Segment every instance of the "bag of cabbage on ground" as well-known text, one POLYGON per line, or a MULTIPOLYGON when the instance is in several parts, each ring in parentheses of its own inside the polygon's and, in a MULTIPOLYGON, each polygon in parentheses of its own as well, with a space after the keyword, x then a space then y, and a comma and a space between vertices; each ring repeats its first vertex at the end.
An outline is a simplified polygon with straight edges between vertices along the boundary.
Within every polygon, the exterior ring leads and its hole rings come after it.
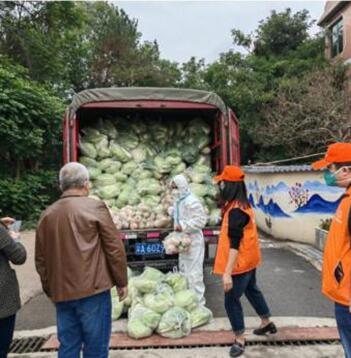
POLYGON ((112 319, 113 321, 118 320, 121 316, 123 312, 124 306, 124 301, 121 302, 119 299, 116 288, 112 288, 111 291, 112 312, 112 319))
POLYGON ((146 267, 143 273, 134 280, 134 285, 138 290, 142 294, 154 292, 159 282, 163 279, 165 275, 160 271, 154 268, 150 267, 146 267))
POLYGON ((188 336, 191 332, 191 321, 190 314, 184 309, 180 307, 173 307, 166 312, 162 317, 159 324, 157 329, 157 333, 163 337, 175 339, 184 337, 188 336))
POLYGON ((212 320, 213 316, 212 312, 207 308, 204 306, 198 306, 198 307, 191 311, 190 314, 191 320, 191 324, 192 328, 196 328, 206 324, 210 322, 212 320))
POLYGON ((174 295, 172 288, 166 283, 160 283, 156 288, 154 293, 146 294, 144 297, 144 302, 145 306, 149 308, 158 313, 162 314, 174 306, 174 299, 173 295, 174 295))
POLYGON ((176 272, 169 272, 166 276, 164 281, 171 287, 172 287, 173 291, 176 293, 180 291, 183 291, 188 289, 188 283, 186 277, 181 274, 182 273, 176 272))
POLYGON ((141 304, 137 304, 129 310, 129 315, 127 328, 127 332, 130 337, 135 339, 139 339, 148 337, 152 335, 153 331, 158 325, 161 319, 161 315, 144 306, 141 304))
POLYGON ((165 250, 166 254, 170 255, 180 253, 187 252, 189 249, 191 245, 191 240, 189 236, 181 232, 172 232, 164 239, 163 243, 165 250))
POLYGON ((181 307, 185 309, 190 312, 198 306, 198 298, 196 293, 194 290, 188 289, 189 290, 185 290, 177 292, 174 297, 174 301, 176 306, 181 307))

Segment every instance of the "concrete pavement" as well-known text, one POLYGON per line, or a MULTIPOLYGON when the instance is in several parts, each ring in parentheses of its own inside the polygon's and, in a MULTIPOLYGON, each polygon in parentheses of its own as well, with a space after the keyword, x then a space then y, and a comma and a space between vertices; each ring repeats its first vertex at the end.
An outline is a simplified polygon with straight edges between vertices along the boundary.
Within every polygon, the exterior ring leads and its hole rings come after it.
POLYGON ((26 304, 30 299, 39 295, 42 291, 40 280, 38 274, 36 273, 34 260, 35 244, 35 233, 32 231, 22 231, 21 234, 21 240, 26 249, 27 253, 27 259, 24 265, 17 266, 13 265, 11 266, 15 269, 20 286, 20 293, 21 297, 22 305, 26 304))

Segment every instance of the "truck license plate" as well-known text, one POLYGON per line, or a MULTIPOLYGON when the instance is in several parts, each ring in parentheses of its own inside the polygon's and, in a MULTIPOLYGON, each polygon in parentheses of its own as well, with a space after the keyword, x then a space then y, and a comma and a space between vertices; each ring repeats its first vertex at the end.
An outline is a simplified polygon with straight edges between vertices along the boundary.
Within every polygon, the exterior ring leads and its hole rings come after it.
POLYGON ((135 255, 145 255, 160 254, 164 253, 165 250, 163 244, 161 243, 136 243, 135 246, 135 255))

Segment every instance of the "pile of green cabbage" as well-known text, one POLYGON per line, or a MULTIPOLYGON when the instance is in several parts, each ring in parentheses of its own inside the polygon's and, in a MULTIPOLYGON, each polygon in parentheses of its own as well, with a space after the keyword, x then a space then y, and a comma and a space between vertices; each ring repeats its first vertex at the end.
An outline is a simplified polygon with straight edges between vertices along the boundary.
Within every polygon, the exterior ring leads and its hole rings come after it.
POLYGON ((192 191, 204 203, 209 219, 209 225, 216 225, 218 221, 218 212, 216 200, 217 192, 217 187, 212 184, 212 176, 210 154, 210 127, 202 118, 196 118, 188 122, 182 121, 176 121, 158 120, 154 118, 150 121, 118 117, 107 119, 101 119, 92 127, 85 127, 81 128, 79 146, 81 155, 79 161, 88 168, 92 184, 91 193, 92 197, 104 200, 113 213, 114 221, 119 229, 131 229, 166 228, 172 225, 167 211, 173 202, 168 179, 178 174, 185 174, 191 184, 192 191))
POLYGON ((166 274, 152 267, 146 267, 142 273, 137 275, 129 269, 128 296, 123 302, 119 302, 118 298, 113 294, 116 290, 112 290, 113 298, 113 320, 117 319, 121 316, 122 312, 127 312, 128 316, 127 333, 131 338, 138 339, 149 337, 155 332, 164 337, 171 338, 179 338, 184 337, 190 334, 192 329, 208 323, 212 318, 212 312, 207 308, 199 304, 195 292, 189 288, 186 278, 178 272, 170 272, 166 274))

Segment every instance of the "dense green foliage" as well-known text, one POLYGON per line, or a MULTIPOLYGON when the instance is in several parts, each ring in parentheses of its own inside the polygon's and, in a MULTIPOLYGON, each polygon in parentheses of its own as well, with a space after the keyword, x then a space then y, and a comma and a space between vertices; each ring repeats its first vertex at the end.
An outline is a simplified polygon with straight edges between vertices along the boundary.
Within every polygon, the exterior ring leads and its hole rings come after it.
POLYGON ((302 78, 307 74, 326 66, 324 58, 324 39, 321 34, 311 37, 308 32, 312 24, 306 11, 299 12, 292 14, 290 8, 280 13, 272 12, 271 16, 262 21, 254 34, 246 35, 237 30, 232 30, 233 42, 235 46, 241 46, 245 53, 232 50, 221 54, 219 59, 213 63, 206 66, 203 62, 192 58, 188 63, 183 65, 183 69, 186 86, 216 91, 235 111, 239 118, 241 132, 242 162, 281 159, 288 156, 292 153, 289 149, 279 143, 272 145, 269 141, 262 143, 263 133, 268 130, 265 113, 267 106, 272 105, 282 83, 302 78))
POLYGON ((36 171, 35 174, 27 174, 19 180, 10 177, 0 178, 0 203, 3 214, 24 220, 27 226, 35 224, 43 209, 50 203, 58 197, 57 174, 56 172, 48 171, 36 171))

